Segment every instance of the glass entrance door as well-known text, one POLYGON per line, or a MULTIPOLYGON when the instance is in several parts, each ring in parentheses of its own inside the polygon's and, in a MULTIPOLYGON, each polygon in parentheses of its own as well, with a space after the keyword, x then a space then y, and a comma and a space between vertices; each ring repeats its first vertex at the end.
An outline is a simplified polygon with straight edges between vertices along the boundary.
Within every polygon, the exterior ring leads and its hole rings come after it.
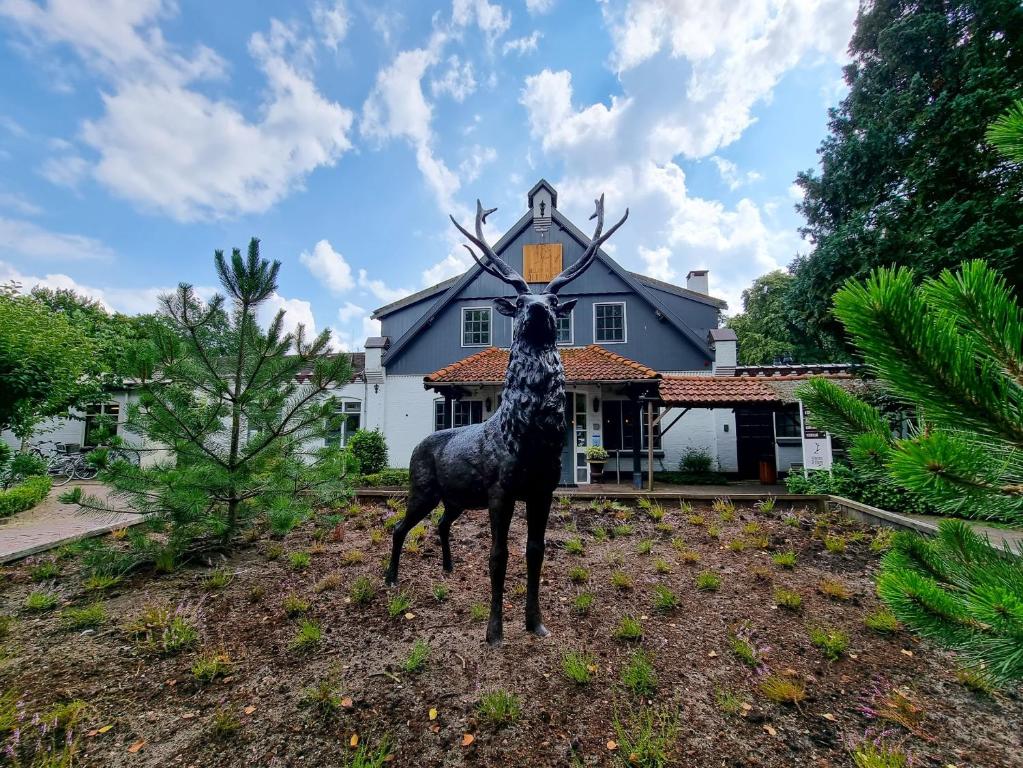
POLYGON ((575 483, 580 484, 589 484, 589 470, 586 453, 588 435, 587 428, 586 395, 580 392, 568 392, 568 398, 573 403, 572 414, 573 418, 570 428, 573 445, 573 453, 575 472, 575 483))

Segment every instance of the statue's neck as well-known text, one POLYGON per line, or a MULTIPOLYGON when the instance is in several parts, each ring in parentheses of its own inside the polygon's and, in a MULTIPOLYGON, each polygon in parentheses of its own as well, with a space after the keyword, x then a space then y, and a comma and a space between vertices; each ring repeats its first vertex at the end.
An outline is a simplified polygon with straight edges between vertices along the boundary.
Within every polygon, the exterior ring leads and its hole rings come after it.
POLYGON ((554 343, 537 346, 518 342, 511 348, 500 409, 502 433, 512 446, 525 446, 543 444, 561 445, 564 428, 564 373, 559 353, 554 343))

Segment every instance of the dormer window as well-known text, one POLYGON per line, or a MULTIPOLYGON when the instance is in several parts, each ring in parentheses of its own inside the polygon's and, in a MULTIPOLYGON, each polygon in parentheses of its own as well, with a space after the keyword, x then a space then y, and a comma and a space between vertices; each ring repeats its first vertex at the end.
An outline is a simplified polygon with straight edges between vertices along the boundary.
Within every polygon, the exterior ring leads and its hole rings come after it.
POLYGON ((491 307, 467 307, 462 309, 462 347, 491 346, 492 311, 491 307))

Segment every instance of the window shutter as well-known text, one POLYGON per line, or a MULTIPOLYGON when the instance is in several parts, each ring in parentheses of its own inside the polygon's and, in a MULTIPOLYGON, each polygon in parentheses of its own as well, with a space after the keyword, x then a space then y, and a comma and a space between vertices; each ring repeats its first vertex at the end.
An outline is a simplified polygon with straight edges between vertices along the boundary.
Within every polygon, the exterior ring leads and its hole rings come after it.
POLYGON ((547 283, 560 273, 563 268, 562 244, 558 243, 524 245, 523 250, 524 279, 529 283, 547 283))

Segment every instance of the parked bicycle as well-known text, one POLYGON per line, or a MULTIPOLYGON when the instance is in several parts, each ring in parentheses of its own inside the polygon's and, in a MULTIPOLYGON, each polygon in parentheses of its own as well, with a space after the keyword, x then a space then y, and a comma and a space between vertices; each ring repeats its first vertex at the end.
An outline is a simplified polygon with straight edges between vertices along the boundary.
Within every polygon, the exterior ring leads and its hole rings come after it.
POLYGON ((31 447, 29 452, 46 462, 47 472, 55 486, 65 485, 73 479, 86 480, 94 479, 98 472, 97 468, 89 463, 78 445, 58 442, 44 442, 31 447))

